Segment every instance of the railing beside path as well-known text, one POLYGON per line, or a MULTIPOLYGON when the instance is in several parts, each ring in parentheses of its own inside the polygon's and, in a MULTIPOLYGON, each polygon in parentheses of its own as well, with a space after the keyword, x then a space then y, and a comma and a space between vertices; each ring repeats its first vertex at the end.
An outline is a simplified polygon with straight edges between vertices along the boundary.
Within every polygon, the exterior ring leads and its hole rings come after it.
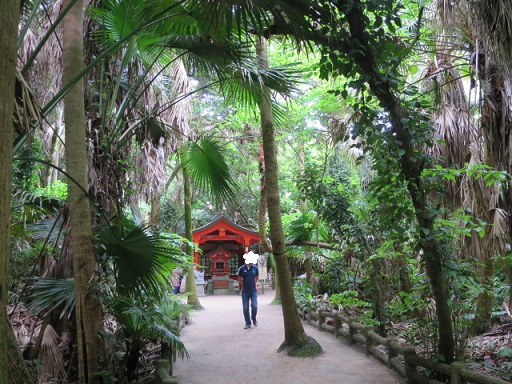
POLYGON ((400 344, 395 337, 383 337, 376 333, 374 327, 365 325, 340 313, 313 308, 309 310, 298 309, 300 316, 310 324, 316 327, 321 331, 331 332, 337 338, 342 335, 352 344, 358 342, 364 345, 367 354, 371 354, 385 364, 399 372, 409 383, 430 384, 443 384, 444 382, 426 376, 421 371, 425 369, 438 373, 431 376, 449 378, 451 384, 464 384, 468 383, 481 384, 510 384, 510 382, 474 371, 466 367, 464 362, 455 362, 448 364, 437 362, 419 356, 413 347, 400 344), (325 320, 332 319, 334 323, 330 324, 325 320))

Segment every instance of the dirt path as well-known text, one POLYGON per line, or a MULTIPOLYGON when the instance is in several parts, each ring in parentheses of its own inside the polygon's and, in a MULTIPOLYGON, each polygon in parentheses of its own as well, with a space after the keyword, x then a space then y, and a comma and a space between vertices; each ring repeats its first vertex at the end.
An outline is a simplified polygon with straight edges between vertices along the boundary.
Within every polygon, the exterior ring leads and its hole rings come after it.
POLYGON ((316 358, 292 358, 275 351, 284 339, 284 333, 281 306, 269 305, 274 296, 274 291, 259 295, 258 327, 245 330, 240 297, 235 295, 201 296, 200 301, 206 310, 192 313, 192 322, 182 330, 182 339, 190 355, 190 359, 176 362, 174 368, 174 375, 181 384, 254 384, 258 383, 281 384, 291 383, 296 384, 339 383, 348 384, 403 384, 404 382, 397 373, 388 368, 373 357, 368 357, 358 348, 354 347, 326 332, 320 332, 314 327, 304 324, 306 333, 316 339, 323 346, 324 354, 316 358))

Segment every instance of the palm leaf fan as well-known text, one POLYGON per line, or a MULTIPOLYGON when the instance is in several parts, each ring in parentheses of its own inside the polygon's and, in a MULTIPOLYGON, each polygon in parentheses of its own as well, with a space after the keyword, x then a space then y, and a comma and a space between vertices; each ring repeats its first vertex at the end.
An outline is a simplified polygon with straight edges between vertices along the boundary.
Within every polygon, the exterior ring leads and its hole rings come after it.
POLYGON ((116 283, 116 287, 118 294, 130 296, 136 294, 147 294, 154 297, 158 297, 171 271, 178 263, 182 263, 186 258, 176 243, 164 242, 163 237, 152 235, 147 226, 141 225, 130 229, 125 233, 118 227, 110 227, 101 233, 99 237, 101 247, 103 248, 106 256, 112 258, 116 283))
POLYGON ((71 314, 74 310, 75 302, 74 279, 34 278, 30 286, 31 293, 27 297, 29 303, 27 307, 30 313, 34 315, 44 313, 49 313, 53 311, 60 311, 60 317, 71 314))
POLYGON ((156 305, 152 307, 144 308, 139 305, 132 299, 116 297, 106 298, 106 304, 108 309, 116 319, 124 333, 124 337, 131 340, 134 345, 143 345, 151 340, 158 339, 175 347, 176 350, 181 358, 190 357, 178 335, 177 318, 177 314, 171 314, 164 310, 160 306, 156 305))
POLYGON ((291 220, 286 224, 287 242, 294 243, 298 243, 302 241, 314 241, 323 242, 329 240, 329 233, 325 226, 325 223, 321 221, 317 214, 311 211, 301 211, 291 220))
POLYGON ((204 137, 198 142, 194 142, 190 141, 182 146, 182 164, 188 171, 198 188, 211 196, 218 203, 222 200, 234 200, 236 196, 234 192, 238 189, 229 172, 229 169, 224 157, 220 143, 216 140, 210 137, 204 137))

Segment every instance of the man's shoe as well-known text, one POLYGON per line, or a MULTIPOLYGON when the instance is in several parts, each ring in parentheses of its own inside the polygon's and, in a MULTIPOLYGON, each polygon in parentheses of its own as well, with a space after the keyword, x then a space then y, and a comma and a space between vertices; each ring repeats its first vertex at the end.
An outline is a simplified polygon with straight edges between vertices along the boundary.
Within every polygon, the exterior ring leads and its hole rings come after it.
POLYGON ((258 322, 256 321, 253 322, 254 326, 258 326, 258 322))
POLYGON ((251 327, 251 325, 250 324, 246 324, 244 328, 245 329, 250 329, 251 327))

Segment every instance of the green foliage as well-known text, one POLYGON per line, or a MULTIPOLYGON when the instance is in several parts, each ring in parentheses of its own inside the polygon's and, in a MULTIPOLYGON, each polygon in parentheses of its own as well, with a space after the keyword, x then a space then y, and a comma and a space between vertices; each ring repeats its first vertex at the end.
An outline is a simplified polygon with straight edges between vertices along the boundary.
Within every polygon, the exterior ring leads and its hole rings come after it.
POLYGON ((498 354, 499 356, 503 356, 507 357, 512 358, 512 348, 508 347, 504 347, 506 348, 501 349, 498 354))
MULTIPOLYGON (((308 337, 306 341, 292 347, 287 350, 287 355, 292 357, 296 357, 311 358, 319 356, 324 352, 320 344, 314 339, 312 337, 308 337)), ((280 352, 285 348, 284 342, 277 351, 280 352)))
POLYGON ((358 288, 361 282, 359 277, 355 275, 355 273, 352 269, 348 267, 342 256, 338 254, 327 260, 322 275, 321 273, 319 293, 327 293, 331 295, 353 289, 358 288))
POLYGON ((158 297, 163 287, 167 284, 167 280, 173 268, 187 263, 187 258, 180 248, 183 241, 179 236, 167 237, 160 235, 155 235, 150 232, 150 228, 144 225, 135 226, 133 222, 126 221, 124 226, 110 226, 103 228, 98 237, 98 244, 101 257, 106 266, 111 265, 116 283, 115 288, 118 294, 125 296, 140 295, 148 295, 152 297, 158 297))
POLYGON ((30 277, 31 269, 26 266, 32 266, 37 262, 44 243, 41 241, 27 241, 26 237, 20 236, 16 236, 11 242, 11 260, 9 266, 9 276, 11 285, 10 288, 17 292, 23 284, 24 279, 30 277))
POLYGON ((162 203, 160 207, 160 211, 158 227, 162 229, 163 232, 176 232, 175 227, 180 215, 179 209, 175 203, 168 199, 165 199, 163 203, 162 203))
POLYGON ((418 346, 429 355, 435 354, 437 337, 435 310, 434 304, 432 301, 428 286, 425 281, 414 287, 411 293, 399 292, 396 298, 390 302, 387 308, 389 318, 394 319, 397 323, 401 321, 401 327, 396 327, 390 330, 394 336, 404 338, 408 344, 418 346))
POLYGON ((342 236, 345 226, 349 225, 354 221, 349 208, 352 201, 357 194, 349 168, 343 162, 338 162, 333 159, 325 173, 320 169, 311 165, 307 165, 303 175, 298 182, 301 192, 307 201, 311 203, 318 214, 324 220, 332 227, 337 237, 342 236))
MULTIPOLYGON (((29 160, 18 160, 13 162, 13 190, 18 191, 25 191, 29 192, 32 191, 39 186, 39 181, 37 172, 41 169, 41 165, 39 163, 29 160)), ((37 139, 32 142, 30 146, 25 146, 20 149, 19 156, 24 158, 37 157, 41 155, 41 142, 37 139)))
POLYGON ((33 195, 40 196, 54 198, 63 201, 67 200, 67 184, 60 180, 56 180, 51 184, 43 188, 37 188, 33 189, 33 195))
POLYGON ((371 303, 366 300, 361 299, 359 291, 354 290, 349 290, 331 295, 328 300, 331 306, 343 312, 349 316, 356 316, 361 323, 371 325, 378 325, 378 320, 374 318, 372 307, 371 303))
POLYGON ((475 180, 484 180, 489 187, 497 183, 499 184, 511 181, 511 175, 504 171, 497 170, 490 166, 483 164, 473 164, 471 165, 467 164, 462 168, 458 169, 450 168, 446 168, 438 164, 432 168, 423 170, 423 176, 428 180, 446 180, 454 182, 458 179, 466 174, 475 180))
POLYGON ((29 285, 30 289, 30 293, 27 298, 28 302, 27 308, 32 315, 35 316, 42 314, 48 315, 52 312, 58 312, 59 318, 66 316, 70 316, 73 312, 75 308, 75 285, 73 279, 38 278, 33 278, 29 285))
POLYGON ((223 155, 223 150, 220 142, 210 137, 203 137, 199 143, 190 141, 183 145, 182 150, 182 163, 187 169, 192 178, 199 189, 208 193, 211 197, 215 198, 217 203, 223 200, 235 200, 237 187, 229 172, 228 166, 223 155))
POLYGON ((300 310, 305 311, 309 310, 316 306, 316 300, 312 294, 312 289, 311 285, 303 280, 297 280, 293 286, 294 294, 297 305, 300 310))
POLYGON ((314 241, 329 241, 329 234, 328 229, 326 226, 313 211, 303 211, 286 215, 283 215, 282 220, 287 242, 314 241))
POLYGON ((329 303, 335 306, 344 307, 349 313, 353 313, 357 308, 365 306, 367 302, 360 299, 359 294, 356 290, 348 290, 341 293, 337 293, 329 296, 329 303))
POLYGON ((118 322, 121 332, 118 336, 125 346, 125 351, 123 363, 128 380, 134 379, 134 375, 141 363, 140 356, 143 349, 150 343, 155 340, 169 344, 173 350, 177 351, 177 356, 181 358, 188 358, 189 354, 179 336, 180 327, 179 322, 179 316, 186 313, 189 309, 175 295, 170 294, 164 295, 161 300, 151 305, 145 305, 125 297, 106 297, 105 302, 108 310, 118 322))

